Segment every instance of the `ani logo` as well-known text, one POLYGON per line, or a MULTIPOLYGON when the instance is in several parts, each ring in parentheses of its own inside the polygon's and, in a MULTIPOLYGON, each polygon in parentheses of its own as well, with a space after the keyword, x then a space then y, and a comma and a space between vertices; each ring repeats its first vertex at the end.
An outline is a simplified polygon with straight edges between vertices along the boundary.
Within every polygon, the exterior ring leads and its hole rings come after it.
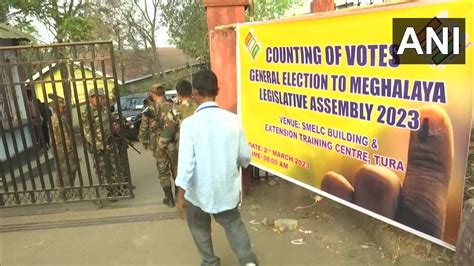
POLYGON ((465 51, 466 45, 465 22, 465 18, 441 18, 435 17, 433 18, 393 18, 393 38, 394 42, 398 47, 397 53, 400 58, 400 64, 433 64, 437 65, 446 64, 465 64, 465 59, 466 55, 465 51))
POLYGON ((261 43, 259 43, 256 37, 253 33, 253 29, 252 31, 251 29, 245 39, 245 44, 249 53, 254 61, 259 52, 261 47, 261 43))

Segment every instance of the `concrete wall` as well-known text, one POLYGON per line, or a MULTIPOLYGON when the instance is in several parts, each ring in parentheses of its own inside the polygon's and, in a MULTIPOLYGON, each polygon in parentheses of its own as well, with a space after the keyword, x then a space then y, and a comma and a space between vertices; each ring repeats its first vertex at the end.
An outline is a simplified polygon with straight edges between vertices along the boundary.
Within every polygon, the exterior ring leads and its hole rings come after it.
MULTIPOLYGON (((11 113, 13 120, 13 128, 8 128, 8 123, 4 120, 1 121, 7 130, 5 135, 7 143, 7 146, 0 149, 0 161, 5 161, 7 157, 7 147, 9 155, 12 159, 16 155, 13 146, 13 140, 15 137, 19 154, 32 147, 32 138, 31 133, 28 127, 24 126, 22 128, 25 137, 26 147, 23 144, 21 136, 21 130, 18 125, 20 119, 23 125, 27 124, 27 115, 24 96, 20 85, 7 85, 7 98, 2 100, 10 105, 11 113), (17 102, 18 111, 15 108, 13 102, 17 102), (16 116, 19 111, 20 117, 16 116)), ((17 83, 21 80, 17 66, 13 66, 9 69, 5 68, 0 69, 5 73, 0 73, 3 76, 0 79, 2 83, 17 83)), ((17 60, 13 51, 6 51, 4 54, 8 61, 13 62, 17 60)), ((0 39, 0 46, 7 46, 14 45, 16 42, 9 40, 4 40, 0 39)), ((3 140, 1 140, 3 145, 3 140)))
MULTIPOLYGON (((7 142, 7 146, 10 158, 16 157, 15 156, 15 154, 13 138, 13 136, 16 140, 17 147, 20 153, 26 150, 27 149, 32 147, 32 137, 29 129, 25 126, 23 127, 26 141, 26 149, 23 144, 21 136, 21 129, 19 128, 9 131, 7 131, 5 135, 7 142)), ((0 161, 4 161, 7 159, 6 150, 7 150, 4 146, 0 151, 0 161)), ((1 140, 2 142, 2 147, 3 145, 3 140, 1 140)))

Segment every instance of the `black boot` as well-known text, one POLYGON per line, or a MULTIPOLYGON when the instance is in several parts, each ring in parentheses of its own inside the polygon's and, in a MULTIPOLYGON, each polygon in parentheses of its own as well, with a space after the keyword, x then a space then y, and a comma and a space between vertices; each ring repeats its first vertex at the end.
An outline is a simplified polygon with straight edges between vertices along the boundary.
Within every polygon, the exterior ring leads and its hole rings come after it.
POLYGON ((174 207, 175 205, 172 191, 171 187, 164 187, 163 190, 165 194, 165 198, 163 200, 163 204, 168 205, 170 207, 174 207))

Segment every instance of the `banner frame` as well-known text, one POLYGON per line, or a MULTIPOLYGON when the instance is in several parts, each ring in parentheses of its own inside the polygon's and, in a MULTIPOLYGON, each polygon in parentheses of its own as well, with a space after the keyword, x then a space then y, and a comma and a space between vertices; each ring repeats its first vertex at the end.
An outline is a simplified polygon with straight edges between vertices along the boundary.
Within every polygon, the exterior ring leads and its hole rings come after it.
MULTIPOLYGON (((239 23, 235 24, 236 40, 236 59, 237 93, 237 113, 239 121, 242 125, 242 84, 241 53, 239 45, 241 40, 240 31, 242 26, 252 26, 304 21, 347 16, 352 15, 358 15, 375 12, 393 10, 403 8, 409 8, 433 5, 437 4, 459 2, 466 2, 463 0, 422 0, 418 1, 414 0, 408 0, 382 4, 374 6, 358 7, 351 8, 344 10, 302 15, 295 17, 264 21, 239 23)), ((437 238, 412 228, 396 221, 385 217, 355 204, 348 202, 333 195, 311 186, 291 177, 268 168, 252 161, 251 165, 313 192, 378 220, 393 226, 453 251, 457 250, 455 246, 446 242, 439 238, 437 238)), ((472 130, 474 116, 471 115, 470 125, 472 130)), ((468 163, 466 160, 465 164, 466 168, 468 163)), ((461 217, 463 211, 461 206, 461 217)), ((469 155, 469 148, 466 153, 469 155)), ((472 71, 474 76, 474 67, 472 71)), ((471 139, 469 134, 468 139, 471 139)), ((474 96, 472 93, 471 98, 474 96)))

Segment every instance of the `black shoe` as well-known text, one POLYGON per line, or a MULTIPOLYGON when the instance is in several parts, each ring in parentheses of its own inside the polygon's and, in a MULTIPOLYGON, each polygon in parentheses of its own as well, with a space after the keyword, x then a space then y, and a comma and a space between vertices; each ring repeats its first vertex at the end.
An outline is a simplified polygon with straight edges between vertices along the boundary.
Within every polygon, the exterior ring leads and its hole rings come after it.
POLYGON ((164 205, 168 205, 170 207, 175 207, 175 203, 173 198, 171 198, 165 197, 162 201, 164 205))
POLYGON ((163 204, 168 205, 170 207, 175 207, 175 204, 171 187, 164 187, 163 190, 165 193, 165 198, 163 200, 163 204))

